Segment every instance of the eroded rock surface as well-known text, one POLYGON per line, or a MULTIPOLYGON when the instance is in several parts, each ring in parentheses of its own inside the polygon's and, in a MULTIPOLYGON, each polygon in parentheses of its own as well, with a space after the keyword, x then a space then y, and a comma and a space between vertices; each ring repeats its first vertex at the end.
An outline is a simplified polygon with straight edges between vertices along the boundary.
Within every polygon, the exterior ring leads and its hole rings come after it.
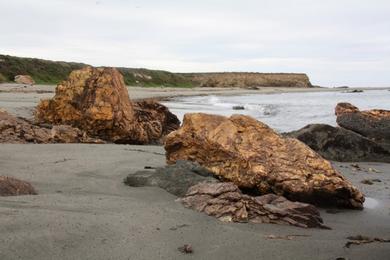
POLYGON ((28 120, 11 115, 4 110, 0 110, 0 143, 102 143, 103 141, 89 137, 86 133, 76 128, 65 125, 50 126, 44 127, 37 125, 35 125, 28 120))
POLYGON ((200 183, 189 188, 187 194, 179 200, 184 206, 217 218, 223 221, 230 222, 274 223, 291 225, 308 228, 320 227, 325 228, 319 212, 315 207, 309 204, 297 202, 292 202, 281 196, 270 194, 254 197, 242 194, 238 187, 232 183, 226 182, 224 183, 200 183))
POLYGON ((0 196, 8 196, 29 195, 36 195, 37 193, 34 188, 30 183, 10 177, 4 176, 0 176, 0 196))
POLYGON ((73 71, 70 75, 68 79, 57 86, 55 95, 53 99, 41 101, 36 110, 36 120, 41 123, 60 124, 71 125, 85 131, 91 136, 100 138, 104 140, 119 143, 124 143, 143 144, 159 142, 168 132, 179 127, 180 121, 164 106, 154 101, 148 101, 136 103, 131 102, 121 74, 115 68, 98 68, 86 67, 80 70, 73 71))
POLYGON ((369 161, 386 162, 390 163, 390 152, 377 143, 357 133, 340 127, 335 127, 324 124, 311 124, 299 130, 287 134, 288 136, 297 138, 328 160, 343 161, 369 161))
POLYGON ((338 125, 344 128, 360 134, 378 143, 383 146, 390 151, 390 111, 388 110, 375 109, 366 111, 361 111, 356 107, 349 103, 338 103, 335 109, 335 113, 337 117, 337 121, 338 125))
POLYGON ((185 195, 190 187, 201 182, 217 182, 218 180, 213 177, 212 173, 195 162, 183 161, 177 161, 177 163, 173 165, 169 165, 161 168, 158 168, 153 171, 147 170, 139 171, 126 177, 124 183, 132 187, 153 186, 159 187, 167 191, 172 194, 180 197, 185 195))
POLYGON ((35 84, 35 82, 31 76, 27 75, 17 75, 16 77, 15 75, 14 81, 19 84, 31 85, 35 84))
POLYGON ((233 182, 241 188, 256 190, 262 194, 273 192, 278 195, 282 195, 292 200, 320 204, 334 205, 355 208, 361 208, 364 201, 363 194, 351 184, 327 161, 307 146, 295 138, 283 138, 266 125, 250 117, 241 115, 234 115, 229 118, 222 116, 210 115, 201 113, 185 114, 182 127, 168 135, 165 144, 167 163, 172 164, 178 160, 188 160, 197 162, 224 180, 233 182))

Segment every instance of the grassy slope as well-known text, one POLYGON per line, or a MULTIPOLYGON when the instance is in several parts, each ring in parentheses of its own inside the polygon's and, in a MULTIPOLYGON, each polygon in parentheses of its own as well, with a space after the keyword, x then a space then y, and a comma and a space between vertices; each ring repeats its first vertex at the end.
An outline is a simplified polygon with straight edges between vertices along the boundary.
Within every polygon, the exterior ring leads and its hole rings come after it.
MULTIPOLYGON (((72 70, 79 69, 87 65, 88 64, 68 62, 53 61, 31 58, 23 58, 0 54, 0 83, 5 81, 12 82, 16 75, 26 74, 32 76, 37 84, 56 84, 65 79, 66 79, 72 70)), ((150 70, 146 69, 124 68, 118 68, 123 75, 126 84, 132 86, 155 86, 178 87, 192 87, 193 83, 187 77, 180 75, 164 71, 150 70)))

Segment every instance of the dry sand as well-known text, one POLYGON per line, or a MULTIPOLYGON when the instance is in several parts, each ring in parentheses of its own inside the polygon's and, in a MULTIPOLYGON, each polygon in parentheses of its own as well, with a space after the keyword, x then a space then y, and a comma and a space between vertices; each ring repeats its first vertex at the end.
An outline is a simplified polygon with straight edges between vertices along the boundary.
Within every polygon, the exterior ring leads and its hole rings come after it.
MULTIPOLYGON (((320 209, 324 222, 333 230, 307 229, 280 225, 223 223, 211 217, 185 208, 175 200, 174 196, 161 189, 151 187, 133 188, 123 185, 124 177, 147 166, 163 166, 165 162, 164 148, 156 146, 62 144, 26 145, 0 144, 0 175, 6 175, 30 181, 40 193, 36 196, 0 197, 0 259, 201 259, 335 259, 340 256, 349 259, 387 259, 390 254, 390 243, 375 243, 345 248, 346 237, 359 234, 373 237, 390 238, 390 164, 372 163, 359 163, 364 171, 354 171, 349 163, 335 163, 342 173, 365 193, 369 198, 364 211, 342 210, 336 214, 320 209), (183 255, 176 248, 190 243, 195 251, 190 255, 183 255), (300 235, 290 240, 277 240, 267 239, 267 235, 300 235), (372 185, 359 183, 364 179, 381 179, 372 185), (370 167, 381 172, 369 172, 370 167)), ((4 84, 0 86, 0 106, 19 116, 29 117, 40 99, 53 96, 53 86, 24 87, 4 84)), ((231 89, 216 90, 198 89, 153 89, 129 88, 130 96, 137 99, 155 97, 161 98, 182 95, 219 94, 275 93, 284 89, 249 90, 231 89)), ((330 91, 321 89, 288 89, 288 91, 330 91)))

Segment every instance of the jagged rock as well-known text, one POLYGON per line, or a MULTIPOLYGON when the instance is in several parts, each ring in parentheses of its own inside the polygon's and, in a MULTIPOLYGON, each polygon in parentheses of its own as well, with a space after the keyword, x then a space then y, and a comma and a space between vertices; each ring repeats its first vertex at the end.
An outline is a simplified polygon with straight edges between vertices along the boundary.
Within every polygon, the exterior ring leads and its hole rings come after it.
POLYGON ((177 163, 173 165, 169 165, 162 168, 158 168, 153 171, 139 171, 126 177, 124 183, 132 187, 155 186, 164 189, 172 194, 180 197, 185 195, 189 187, 201 182, 217 182, 218 180, 214 178, 212 174, 206 169, 193 162, 185 161, 177 161, 177 163))
POLYGON ((28 120, 10 115, 4 110, 0 110, 0 143, 102 143, 101 140, 91 138, 84 132, 78 129, 69 126, 61 125, 55 126, 50 129, 50 127, 43 127, 33 124, 28 120))
POLYGON ((57 86, 55 95, 53 99, 41 101, 36 110, 36 120, 41 123, 62 124, 71 125, 85 131, 91 136, 118 143, 124 143, 143 144, 159 142, 168 132, 179 127, 180 121, 164 106, 154 101, 147 101, 136 103, 131 102, 121 74, 115 68, 98 68, 86 67, 80 70, 73 71, 70 75, 68 79, 57 86))
POLYGON ((180 129, 169 134, 166 139, 165 149, 168 164, 172 164, 178 160, 185 160, 196 161, 201 165, 225 180, 233 182, 241 188, 256 190, 262 194, 273 192, 293 200, 318 204, 325 204, 357 208, 361 208, 364 201, 363 194, 346 180, 331 164, 300 141, 293 138, 283 138, 266 125, 248 116, 234 115, 229 118, 223 116, 211 115, 201 113, 185 114, 183 125, 180 129))
POLYGON ((14 81, 19 84, 34 85, 35 83, 35 82, 31 76, 27 75, 17 75, 16 77, 15 75, 14 81))
POLYGON ((390 163, 390 151, 387 150, 374 141, 349 130, 339 127, 335 127, 324 124, 310 124, 299 130, 288 133, 287 135, 298 139, 307 145, 328 160, 343 161, 371 161, 386 162, 390 163))
POLYGON ((37 193, 34 188, 30 183, 10 177, 4 176, 0 176, 0 196, 8 196, 29 195, 36 195, 37 193))
POLYGON ((383 146, 388 150, 390 150, 390 111, 388 110, 375 109, 366 111, 361 111, 356 107, 349 103, 338 103, 335 109, 335 113, 337 117, 337 121, 338 125, 346 129, 353 131, 370 139, 378 143, 383 146))
POLYGON ((231 222, 271 223, 292 225, 300 227, 311 228, 317 227, 326 228, 323 224, 319 211, 313 206, 309 204, 297 202, 292 202, 281 196, 270 194, 254 197, 243 194, 235 184, 227 182, 225 183, 200 183, 189 188, 187 193, 184 198, 178 199, 184 206, 217 218, 222 221, 231 222))

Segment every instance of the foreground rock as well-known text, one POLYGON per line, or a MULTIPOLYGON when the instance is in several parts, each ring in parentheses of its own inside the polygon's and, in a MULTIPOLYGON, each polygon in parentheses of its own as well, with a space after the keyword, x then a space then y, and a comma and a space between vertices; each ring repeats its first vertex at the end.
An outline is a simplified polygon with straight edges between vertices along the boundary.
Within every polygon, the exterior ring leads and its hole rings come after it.
POLYGON ((290 138, 283 138, 266 125, 250 117, 241 115, 234 115, 229 118, 220 116, 197 113, 185 115, 182 127, 167 136, 165 147, 168 164, 172 164, 179 160, 188 160, 197 162, 224 180, 233 182, 241 188, 255 190, 261 194, 273 193, 287 197, 288 199, 318 204, 325 204, 356 208, 361 208, 364 201, 362 193, 353 186, 327 161, 304 144, 296 139, 290 138))
POLYGON ((319 212, 315 207, 309 204, 297 202, 292 202, 283 197, 272 194, 254 197, 243 194, 235 184, 231 183, 201 183, 194 186, 190 187, 185 197, 178 200, 186 207, 196 210, 200 212, 204 212, 208 215, 216 217, 222 221, 231 222, 271 223, 292 225, 301 227, 310 228, 318 227, 325 228, 319 212))
POLYGON ((171 131, 179 127, 180 121, 164 106, 154 101, 148 101, 137 103, 131 103, 121 74, 115 68, 97 68, 87 67, 80 70, 73 71, 67 80, 58 85, 56 89, 56 93, 53 99, 41 101, 37 108, 36 115, 36 120, 41 123, 60 124, 71 125, 87 132, 90 136, 97 137, 110 142, 121 143, 143 144, 160 142, 163 137, 171 131))
POLYGON ((43 127, 36 125, 25 119, 12 116, 3 110, 0 110, 0 143, 102 143, 102 141, 97 139, 91 138, 84 132, 76 128, 65 125, 59 125, 51 127, 43 127))
POLYGON ((311 124, 299 130, 289 133, 287 135, 298 139, 320 154, 320 155, 329 160, 342 161, 357 161, 390 162, 390 151, 387 150, 374 141, 349 130, 339 127, 335 127, 324 124, 311 124))
POLYGON ((132 187, 155 186, 164 189, 174 195, 181 197, 185 195, 190 187, 201 182, 216 183, 218 180, 214 178, 210 172, 196 163, 187 161, 178 161, 176 164, 167 166, 162 168, 158 168, 154 171, 146 170, 137 172, 129 175, 125 178, 124 183, 132 187))
POLYGON ((360 134, 380 144, 386 148, 386 149, 390 150, 390 110, 384 110, 376 109, 365 111, 361 111, 356 107, 349 103, 339 103, 335 109, 335 113, 337 117, 337 121, 338 125, 344 128, 360 134))
POLYGON ((36 195, 37 193, 34 188, 30 183, 10 177, 4 176, 0 176, 0 196, 8 196, 29 195, 36 195))
POLYGON ((35 83, 35 82, 31 76, 27 75, 17 75, 16 77, 15 75, 14 81, 19 84, 32 85, 36 84, 35 83))

